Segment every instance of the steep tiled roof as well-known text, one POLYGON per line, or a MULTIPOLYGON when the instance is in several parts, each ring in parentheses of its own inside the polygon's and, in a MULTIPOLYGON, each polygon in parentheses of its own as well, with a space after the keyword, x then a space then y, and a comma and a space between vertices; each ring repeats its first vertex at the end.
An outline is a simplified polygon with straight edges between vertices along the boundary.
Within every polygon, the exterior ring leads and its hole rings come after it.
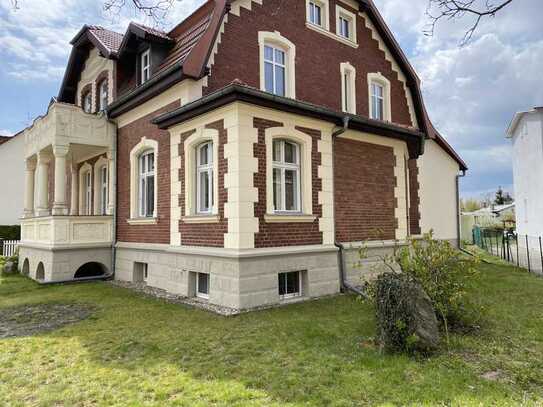
POLYGON ((132 22, 131 24, 138 27, 149 34, 159 38, 161 38, 169 40, 171 39, 168 35, 168 34, 163 31, 140 24, 141 23, 132 22))
POLYGON ((99 26, 89 26, 88 29, 91 34, 107 49, 113 54, 117 53, 122 42, 123 34, 118 33, 104 28, 99 26))

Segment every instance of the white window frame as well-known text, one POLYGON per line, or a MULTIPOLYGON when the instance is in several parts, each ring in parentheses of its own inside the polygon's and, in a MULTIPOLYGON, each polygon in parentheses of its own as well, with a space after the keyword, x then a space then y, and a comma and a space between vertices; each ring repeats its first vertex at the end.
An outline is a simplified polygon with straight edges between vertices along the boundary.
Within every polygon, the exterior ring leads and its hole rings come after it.
MULTIPOLYGON (((287 52, 282 48, 274 44, 268 43, 264 45, 265 49, 272 49, 272 58, 267 60, 265 55, 264 58, 264 65, 272 65, 272 90, 266 88, 265 90, 268 92, 278 96, 286 96, 287 90, 287 52), (283 73, 283 86, 284 88, 281 93, 278 88, 277 72, 277 68, 282 69, 283 73), (283 63, 276 60, 277 53, 283 54, 283 63)), ((265 76, 265 83, 267 84, 267 79, 265 76)), ((266 68, 265 70, 265 74, 266 76, 266 68)))
POLYGON ((314 220, 313 214, 312 175, 312 144, 313 140, 311 136, 298 130, 292 124, 284 127, 275 127, 266 129, 265 133, 266 151, 266 211, 267 221, 276 222, 288 221, 293 222, 310 222, 314 220), (300 178, 299 182, 300 190, 299 198, 300 200, 300 212, 289 214, 284 218, 278 217, 282 212, 276 213, 274 209, 273 170, 274 166, 273 159, 273 142, 277 139, 286 140, 295 143, 299 146, 300 178))
POLYGON ((374 118, 373 105, 373 89, 372 85, 375 84, 381 86, 383 89, 383 116, 382 120, 390 122, 391 120, 391 94, 390 81, 379 72, 377 73, 368 73, 368 100, 369 104, 368 113, 369 118, 374 118))
POLYGON ((103 156, 98 159, 94 165, 94 195, 94 213, 97 215, 109 215, 109 181, 109 160, 103 156), (106 173, 106 193, 103 197, 102 171, 105 167, 106 173), (101 210, 103 209, 102 205, 105 198, 105 211, 101 210))
POLYGON ((84 112, 87 113, 92 113, 92 91, 90 90, 83 95, 83 105, 82 107, 84 112))
POLYGON ((140 84, 143 84, 149 80, 151 75, 151 70, 150 49, 147 49, 147 50, 141 53, 140 58, 140 84), (147 59, 147 64, 144 64, 145 59, 147 59))
POLYGON ((92 172, 89 170, 84 173, 84 183, 85 205, 85 215, 87 216, 91 216, 92 214, 92 172))
POLYGON ((201 219, 211 217, 216 217, 219 213, 219 172, 218 168, 219 160, 219 134, 218 130, 199 127, 194 133, 185 140, 184 144, 185 192, 185 222, 191 217, 197 217, 201 219), (198 147, 207 142, 211 142, 213 146, 213 204, 211 212, 203 214, 198 213, 197 176, 197 159, 196 155, 198 147))
POLYGON ((275 145, 279 143, 280 149, 280 156, 278 161, 272 159, 272 171, 279 170, 281 174, 281 194, 280 198, 281 204, 281 208, 278 209, 275 204, 275 192, 274 195, 274 214, 289 213, 302 213, 302 208, 301 204, 302 200, 301 195, 302 191, 301 184, 301 153, 300 155, 301 146, 293 140, 276 138, 273 141, 275 151, 275 145), (295 172, 296 186, 296 194, 295 209, 286 209, 286 171, 291 171, 295 172), (285 162, 285 153, 286 149, 285 147, 287 143, 291 144, 295 149, 295 159, 296 163, 289 163, 285 162))
POLYGON ((108 79, 103 79, 99 84, 97 91, 98 91, 99 97, 99 104, 98 111, 105 111, 107 107, 108 103, 109 95, 109 83, 108 79))
POLYGON ((141 223, 156 223, 158 214, 157 197, 159 192, 158 189, 158 179, 160 164, 159 159, 159 150, 158 141, 144 137, 143 137, 137 145, 133 147, 130 153, 130 219, 128 223, 136 224, 141 223), (154 170, 155 174, 154 181, 154 209, 153 216, 145 218, 140 217, 139 198, 140 200, 139 185, 139 159, 140 155, 149 150, 153 150, 155 159, 154 162, 154 170))
POLYGON ((356 14, 353 13, 343 8, 336 4, 336 34, 341 38, 349 41, 356 44, 357 42, 357 35, 356 14), (342 26, 341 25, 341 21, 342 19, 348 22, 349 26, 349 31, 348 36, 343 35, 341 31, 342 26))
POLYGON ((149 218, 154 216, 155 210, 154 204, 156 201, 156 190, 154 189, 156 177, 155 165, 157 157, 155 155, 154 150, 150 149, 143 152, 139 155, 138 160, 138 213, 140 218, 149 218), (153 213, 149 213, 147 206, 149 199, 147 195, 149 180, 153 176, 153 213), (153 169, 151 170, 148 169, 151 155, 152 159, 153 169), (145 166, 145 170, 141 169, 145 166), (142 182, 144 186, 142 189, 142 182))
POLYGON ((79 179, 79 209, 78 213, 82 216, 89 216, 93 214, 93 203, 92 199, 93 181, 92 177, 93 173, 93 168, 87 161, 80 166, 78 175, 79 179), (90 202, 89 199, 89 192, 87 184, 87 177, 89 173, 91 178, 90 195, 90 202))
POLYGON ((329 30, 329 22, 330 18, 329 9, 329 0, 306 0, 306 19, 307 23, 311 25, 325 30, 329 30), (321 8, 321 24, 318 24, 312 21, 311 20, 311 5, 313 4, 321 8))
POLYGON ((106 215, 108 210, 108 197, 109 193, 108 168, 107 164, 100 167, 100 212, 101 215, 106 215))
POLYGON ((260 52, 260 89, 266 92, 265 63, 265 47, 270 46, 282 50, 285 54, 285 93, 284 97, 292 98, 296 98, 295 83, 295 68, 296 48, 294 44, 285 37, 281 36, 280 32, 267 32, 261 31, 258 36, 260 52))
POLYGON ((356 69, 349 62, 345 62, 340 64, 341 83, 342 111, 348 113, 352 114, 356 114, 356 104, 357 100, 356 95, 356 69))
POLYGON ((196 280, 195 285, 196 293, 195 291, 196 297, 204 299, 209 299, 210 285, 210 274, 208 273, 203 273, 197 272, 196 274, 195 272, 196 280), (207 293, 199 292, 200 288, 199 279, 201 275, 207 277, 207 293))
POLYGON ((215 161, 214 152, 214 146, 212 141, 205 141, 196 147, 196 184, 197 214, 207 215, 213 213, 214 199, 214 159, 215 161), (207 192, 211 202, 207 202, 207 210, 203 208, 203 203, 201 200, 202 185, 201 184, 201 174, 207 173, 210 181, 207 192), (207 146, 207 164, 201 164, 201 150, 207 146))
MULTIPOLYGON (((286 300, 295 298, 302 297, 303 288, 302 283, 303 285, 302 272, 300 271, 285 271, 287 272, 282 272, 278 274, 278 280, 280 279, 282 275, 284 275, 286 280, 286 276, 286 275, 290 273, 297 273, 299 282, 297 283, 299 284, 298 291, 294 293, 280 294, 279 293, 279 298, 282 300, 286 300)), ((278 283, 278 294, 279 292, 279 281, 278 283)), ((286 285, 286 281, 285 282, 285 287, 286 285)))

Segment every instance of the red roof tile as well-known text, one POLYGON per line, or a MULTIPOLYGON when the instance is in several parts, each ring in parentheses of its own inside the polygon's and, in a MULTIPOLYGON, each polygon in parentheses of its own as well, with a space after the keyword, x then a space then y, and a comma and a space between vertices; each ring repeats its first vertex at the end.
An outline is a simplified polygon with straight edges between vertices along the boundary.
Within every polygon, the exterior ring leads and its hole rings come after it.
POLYGON ((124 35, 104 28, 99 26, 89 26, 88 29, 91 34, 107 49, 112 53, 117 53, 122 42, 124 35))

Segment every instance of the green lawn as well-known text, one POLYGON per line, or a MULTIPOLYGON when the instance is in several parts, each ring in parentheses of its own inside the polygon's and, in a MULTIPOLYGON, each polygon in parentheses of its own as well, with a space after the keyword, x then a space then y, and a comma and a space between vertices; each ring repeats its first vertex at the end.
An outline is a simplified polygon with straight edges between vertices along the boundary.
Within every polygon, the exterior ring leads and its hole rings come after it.
POLYGON ((139 296, 127 290, 100 283, 42 287, 20 277, 0 278, 0 309, 27 303, 76 302, 94 305, 96 312, 90 319, 40 336, 0 339, 0 405, 105 405, 157 405, 209 406, 276 405, 300 406, 403 405, 543 405, 543 280, 507 266, 481 264, 482 279, 475 293, 487 309, 484 325, 478 333, 467 336, 452 336, 450 352, 444 347, 438 356, 425 360, 382 355, 367 340, 374 336, 373 308, 351 296, 341 296, 228 318, 139 296), (499 380, 486 380, 482 374, 500 371, 499 380))

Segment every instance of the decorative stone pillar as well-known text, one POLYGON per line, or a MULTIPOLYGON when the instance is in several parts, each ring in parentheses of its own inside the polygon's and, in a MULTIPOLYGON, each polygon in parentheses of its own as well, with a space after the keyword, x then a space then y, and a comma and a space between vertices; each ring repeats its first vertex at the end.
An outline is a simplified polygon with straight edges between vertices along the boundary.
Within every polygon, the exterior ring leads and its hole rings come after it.
POLYGON ((66 172, 66 159, 69 149, 67 146, 54 146, 53 149, 55 164, 54 202, 52 212, 53 215, 67 215, 68 211, 66 201, 66 185, 67 181, 66 172))
POLYGON ((46 152, 40 151, 37 156, 37 189, 38 195, 37 199, 36 216, 49 216, 50 214, 48 202, 48 171, 49 165, 51 158, 46 152))
POLYGON ((108 164, 108 200, 107 215, 113 215, 115 202, 115 182, 116 172, 115 172, 113 156, 114 152, 109 150, 107 154, 108 164))
POLYGON ((34 216, 34 181, 36 166, 36 162, 28 158, 26 161, 25 185, 24 216, 25 218, 29 218, 34 216))
POLYGON ((71 167, 71 193, 70 216, 79 216, 79 204, 78 200, 79 196, 79 176, 77 167, 77 163, 72 162, 71 167))

